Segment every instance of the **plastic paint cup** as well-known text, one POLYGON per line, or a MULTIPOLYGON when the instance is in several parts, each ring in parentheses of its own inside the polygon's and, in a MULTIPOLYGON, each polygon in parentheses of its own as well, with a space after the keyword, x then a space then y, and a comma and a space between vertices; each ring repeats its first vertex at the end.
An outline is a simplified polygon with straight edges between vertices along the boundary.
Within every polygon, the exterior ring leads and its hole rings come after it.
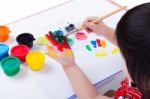
POLYGON ((1 66, 5 74, 9 76, 12 76, 16 74, 20 71, 20 66, 21 62, 20 61, 17 57, 10 56, 5 58, 1 61, 1 66))
POLYGON ((18 44, 22 44, 28 46, 30 48, 32 48, 33 44, 33 42, 35 39, 33 35, 29 33, 23 33, 19 35, 18 35, 16 39, 16 42, 17 40, 18 44))
POLYGON ((10 31, 8 27, 6 26, 0 26, 0 42, 4 42, 4 41, 8 40, 10 31))
POLYGON ((9 47, 8 46, 4 44, 0 44, 0 61, 4 58, 8 56, 9 47))
POLYGON ((26 60, 26 56, 29 52, 30 49, 25 45, 17 45, 13 47, 10 52, 11 52, 11 55, 17 57, 23 62, 27 61, 26 60))
POLYGON ((29 52, 27 56, 26 55, 26 60, 28 65, 30 69, 35 70, 39 70, 43 68, 44 64, 45 56, 42 52, 38 51, 32 51, 34 52, 29 52))

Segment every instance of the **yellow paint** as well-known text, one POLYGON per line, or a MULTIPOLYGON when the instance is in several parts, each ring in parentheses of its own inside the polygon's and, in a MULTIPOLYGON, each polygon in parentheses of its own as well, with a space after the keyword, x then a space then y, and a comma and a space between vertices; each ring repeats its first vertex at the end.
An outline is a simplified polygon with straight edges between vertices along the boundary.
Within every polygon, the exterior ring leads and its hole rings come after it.
POLYGON ((47 51, 54 51, 54 47, 49 44, 46 44, 46 47, 47 51))
POLYGON ((106 48, 106 41, 102 40, 101 41, 101 46, 104 48, 106 48))
POLYGON ((29 52, 26 57, 26 60, 28 65, 30 69, 35 70, 39 70, 43 68, 44 64, 45 57, 44 53, 43 53, 39 51, 31 51, 33 52, 29 52))
POLYGON ((64 56, 68 56, 68 57, 73 55, 73 53, 71 49, 64 49, 62 53, 61 51, 61 55, 64 56))
POLYGON ((57 52, 53 51, 50 51, 46 52, 47 55, 54 58, 58 57, 58 56, 57 52))
POLYGON ((43 45, 48 44, 48 41, 45 36, 42 36, 38 38, 37 41, 38 44, 43 45))
POLYGON ((119 52, 119 49, 118 48, 115 48, 112 50, 112 54, 115 54, 119 52))
POLYGON ((99 57, 103 57, 107 56, 107 53, 104 51, 100 52, 97 52, 95 55, 99 57))

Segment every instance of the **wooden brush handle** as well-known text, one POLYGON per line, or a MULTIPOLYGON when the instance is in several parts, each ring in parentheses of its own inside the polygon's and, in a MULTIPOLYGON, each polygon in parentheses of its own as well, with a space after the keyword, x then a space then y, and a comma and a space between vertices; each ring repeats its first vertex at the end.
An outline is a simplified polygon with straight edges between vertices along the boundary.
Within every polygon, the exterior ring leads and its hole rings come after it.
POLYGON ((113 11, 110 13, 104 16, 100 17, 99 17, 93 21, 92 22, 92 23, 96 23, 94 24, 101 22, 99 21, 103 20, 108 17, 113 15, 127 8, 126 6, 123 7, 117 10, 113 11))

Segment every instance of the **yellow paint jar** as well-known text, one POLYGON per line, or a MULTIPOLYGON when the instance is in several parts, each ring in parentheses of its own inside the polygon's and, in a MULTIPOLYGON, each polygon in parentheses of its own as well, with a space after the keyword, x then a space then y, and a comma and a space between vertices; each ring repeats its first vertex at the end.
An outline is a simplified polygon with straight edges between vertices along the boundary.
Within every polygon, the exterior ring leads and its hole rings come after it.
POLYGON ((30 69, 35 70, 39 70, 43 68, 44 66, 45 56, 42 52, 38 51, 33 51, 29 53, 28 53, 26 57, 26 61, 30 69))

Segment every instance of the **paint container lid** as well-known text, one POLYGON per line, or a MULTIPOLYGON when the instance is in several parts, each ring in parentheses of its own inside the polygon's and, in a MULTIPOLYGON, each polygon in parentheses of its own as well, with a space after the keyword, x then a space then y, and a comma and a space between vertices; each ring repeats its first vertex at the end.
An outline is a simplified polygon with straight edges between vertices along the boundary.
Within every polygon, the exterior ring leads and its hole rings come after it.
POLYGON ((19 35, 18 35, 16 39, 18 42, 30 42, 35 40, 34 36, 30 33, 23 33, 19 35))
POLYGON ((33 42, 35 39, 33 35, 29 33, 23 33, 19 35, 18 35, 16 39, 16 41, 20 44, 26 45, 30 48, 32 48, 33 44, 33 42))
POLYGON ((11 76, 12 76, 18 73, 20 69, 20 66, 21 62, 18 58, 11 56, 4 58, 1 62, 1 66, 4 71, 6 74, 6 75, 11 76))
POLYGON ((0 44, 0 55, 2 55, 8 53, 9 48, 8 45, 2 44, 0 44))
POLYGON ((0 34, 2 35, 3 33, 3 35, 7 34, 11 32, 7 26, 0 26, 0 34))
POLYGON ((39 51, 32 51, 34 52, 29 52, 27 56, 26 57, 27 62, 31 64, 43 63, 45 59, 45 57, 43 53, 39 51))
POLYGON ((11 54, 14 56, 23 56, 27 54, 29 52, 29 48, 25 45, 16 45, 18 46, 14 46, 11 50, 11 54))

